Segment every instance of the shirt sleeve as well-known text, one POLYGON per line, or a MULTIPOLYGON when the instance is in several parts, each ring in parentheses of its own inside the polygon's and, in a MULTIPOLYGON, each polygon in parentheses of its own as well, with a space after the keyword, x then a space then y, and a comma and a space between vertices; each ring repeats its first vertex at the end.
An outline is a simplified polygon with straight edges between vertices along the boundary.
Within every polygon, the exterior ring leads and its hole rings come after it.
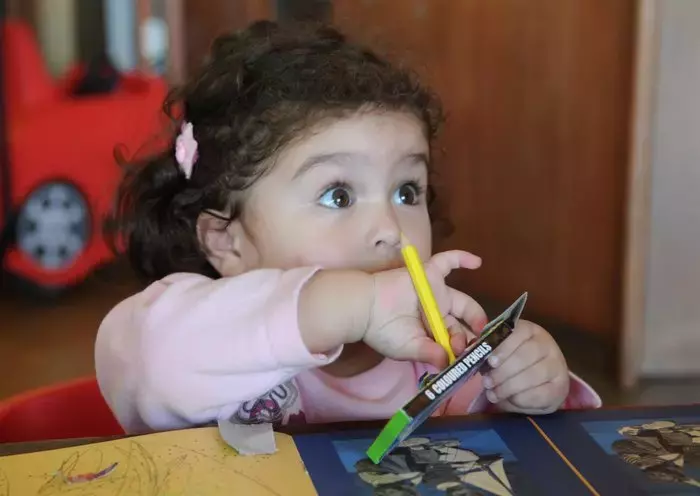
POLYGON ((298 325, 298 296, 303 285, 317 272, 318 268, 300 268, 287 271, 269 269, 253 271, 236 277, 213 280, 197 274, 177 274, 169 276, 117 305, 106 317, 99 328, 95 352, 97 378, 104 397, 127 432, 164 430, 211 422, 232 415, 242 403, 260 396, 304 370, 329 364, 339 356, 342 346, 326 355, 312 355, 303 342, 298 325))

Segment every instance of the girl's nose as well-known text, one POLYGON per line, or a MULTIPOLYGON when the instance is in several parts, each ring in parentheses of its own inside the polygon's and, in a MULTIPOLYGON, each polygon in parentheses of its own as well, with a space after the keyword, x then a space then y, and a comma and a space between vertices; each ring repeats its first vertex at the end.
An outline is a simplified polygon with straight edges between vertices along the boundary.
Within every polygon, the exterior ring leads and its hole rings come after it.
POLYGON ((376 216, 373 222, 373 227, 370 241, 375 249, 382 250, 393 251, 400 249, 401 239, 401 229, 397 217, 392 208, 389 207, 375 214, 376 216))

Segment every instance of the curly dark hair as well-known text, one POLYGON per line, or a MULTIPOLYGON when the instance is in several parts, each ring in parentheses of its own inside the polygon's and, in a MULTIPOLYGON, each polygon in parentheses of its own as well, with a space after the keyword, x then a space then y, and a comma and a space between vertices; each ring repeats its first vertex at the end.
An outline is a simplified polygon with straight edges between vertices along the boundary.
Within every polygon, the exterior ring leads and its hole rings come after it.
POLYGON ((340 117, 367 108, 408 111, 424 122, 426 135, 431 144, 444 118, 438 97, 420 84, 414 73, 395 66, 363 46, 348 41, 345 36, 332 27, 303 24, 282 26, 271 21, 259 21, 240 32, 221 36, 214 41, 208 59, 192 80, 170 92, 162 108, 170 121, 166 146, 153 156, 125 164, 126 174, 117 191, 116 204, 106 223, 106 236, 115 249, 121 243, 134 270, 147 283, 177 272, 193 272, 216 278, 220 276, 207 261, 198 241, 195 224, 201 212, 209 210, 230 212, 232 220, 242 213, 244 192, 265 172, 272 157, 284 146, 323 119, 340 117), (198 159, 190 180, 186 179, 175 161, 174 144, 182 120, 192 123, 198 146, 198 159))

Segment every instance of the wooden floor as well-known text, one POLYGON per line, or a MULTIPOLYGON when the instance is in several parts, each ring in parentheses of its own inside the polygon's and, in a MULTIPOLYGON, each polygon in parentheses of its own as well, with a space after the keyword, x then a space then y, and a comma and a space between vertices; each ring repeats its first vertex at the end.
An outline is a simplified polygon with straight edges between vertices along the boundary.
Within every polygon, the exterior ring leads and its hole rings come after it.
MULTIPOLYGON (((5 289, 0 292, 0 399, 25 390, 82 376, 94 374, 93 343, 99 323, 112 306, 125 297, 138 290, 138 286, 123 267, 112 267, 97 274, 81 286, 53 302, 29 299, 5 289)), ((600 346, 563 329, 551 330, 560 343, 572 370, 581 376, 598 390, 606 405, 700 403, 700 379, 646 381, 635 391, 624 392, 617 390, 612 374, 612 359, 600 346)))
POLYGON ((101 321, 112 306, 128 295, 138 290, 137 284, 122 271, 113 267, 94 276, 88 281, 55 300, 44 298, 28 298, 26 294, 4 287, 0 295, 0 398, 33 388, 87 375, 94 375, 94 364, 93 349, 96 332, 101 321))

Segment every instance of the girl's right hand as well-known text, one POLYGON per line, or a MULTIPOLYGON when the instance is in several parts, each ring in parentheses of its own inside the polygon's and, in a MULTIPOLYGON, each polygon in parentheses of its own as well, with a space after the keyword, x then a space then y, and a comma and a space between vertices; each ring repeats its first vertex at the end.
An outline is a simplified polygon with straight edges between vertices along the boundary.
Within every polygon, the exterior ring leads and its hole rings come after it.
MULTIPOLYGON (((423 314, 419 299, 407 269, 403 268, 375 274, 372 307, 365 333, 362 340, 375 350, 387 357, 394 359, 428 363, 442 369, 447 363, 447 353, 433 338, 432 333, 423 314)), ((446 285, 445 279, 453 270, 461 268, 476 269, 481 266, 481 259, 473 254, 462 251, 449 251, 435 254, 425 265, 426 273, 447 328, 450 332, 453 351, 456 355, 463 353, 469 338, 474 337, 469 330, 459 323, 461 319, 475 332, 480 332, 487 322, 486 314, 480 305, 469 296, 446 285)))

